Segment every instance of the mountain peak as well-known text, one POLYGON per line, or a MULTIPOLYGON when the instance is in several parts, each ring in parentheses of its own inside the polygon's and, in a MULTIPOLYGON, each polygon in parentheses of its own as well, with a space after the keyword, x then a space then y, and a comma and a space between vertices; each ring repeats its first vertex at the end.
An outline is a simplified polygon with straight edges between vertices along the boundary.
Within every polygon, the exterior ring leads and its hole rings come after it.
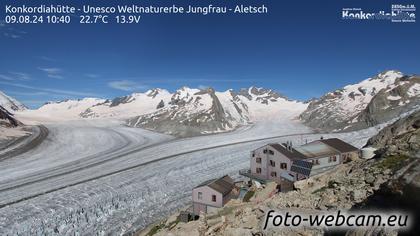
POLYGON ((15 99, 7 95, 1 91, 0 92, 0 106, 3 106, 3 108, 9 111, 20 111, 28 109, 21 103, 15 99))
POLYGON ((150 90, 149 90, 145 93, 147 96, 155 98, 158 95, 164 93, 166 94, 169 93, 167 90, 159 88, 155 88, 150 90))
POLYGON ((380 73, 371 79, 388 80, 393 80, 400 78, 404 76, 404 74, 397 70, 388 70, 380 73))

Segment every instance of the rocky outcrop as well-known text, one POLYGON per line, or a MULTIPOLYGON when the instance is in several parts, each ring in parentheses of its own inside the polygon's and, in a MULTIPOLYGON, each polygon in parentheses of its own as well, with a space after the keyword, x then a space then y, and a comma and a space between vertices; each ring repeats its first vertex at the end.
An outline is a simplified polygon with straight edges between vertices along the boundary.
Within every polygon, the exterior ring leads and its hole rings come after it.
POLYGON ((156 109, 159 109, 164 107, 165 105, 164 101, 162 99, 157 106, 156 109))
POLYGON ((420 157, 420 111, 417 111, 412 114, 408 116, 397 121, 391 125, 387 126, 376 135, 367 141, 367 146, 372 146, 379 149, 378 153, 383 156, 390 156, 401 155, 415 157, 420 157))
POLYGON ((12 114, 4 108, 5 107, 0 106, 0 127, 16 127, 20 125, 22 125, 22 123, 18 121, 18 120, 13 117, 13 114, 12 114))
POLYGON ((326 131, 346 131, 362 129, 386 122, 399 117, 403 113, 409 112, 418 107, 420 103, 420 77, 415 75, 407 76, 398 71, 386 71, 373 77, 356 84, 345 86, 344 88, 328 93, 316 100, 311 101, 308 108, 299 116, 304 123, 313 128, 326 131))
MULTIPOLYGON (((386 127, 368 141, 367 146, 371 146, 377 148, 376 154, 376 158, 382 161, 378 164, 382 168, 391 169, 393 173, 392 179, 384 184, 380 190, 363 202, 362 206, 370 208, 395 208, 398 202, 398 210, 403 211, 410 212, 415 219, 420 219, 420 205, 418 198, 420 191, 420 111, 416 111, 410 115, 401 119, 386 127)), ((419 232, 420 226, 419 224, 412 225, 410 233, 419 232)), ((360 230, 356 233, 367 235, 367 230, 360 230)))
POLYGON ((286 97, 270 89, 252 87, 248 89, 240 89, 238 93, 234 92, 233 91, 233 96, 241 95, 249 100, 252 100, 254 96, 255 98, 256 96, 256 101, 258 101, 262 103, 263 104, 267 104, 270 102, 276 102, 278 98, 282 98, 288 100, 286 97))

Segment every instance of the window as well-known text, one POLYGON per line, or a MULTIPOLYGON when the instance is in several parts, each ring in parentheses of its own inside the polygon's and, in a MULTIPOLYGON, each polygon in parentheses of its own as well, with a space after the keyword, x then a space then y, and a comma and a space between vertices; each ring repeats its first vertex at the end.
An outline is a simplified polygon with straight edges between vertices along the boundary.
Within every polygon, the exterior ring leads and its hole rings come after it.
POLYGON ((257 174, 261 174, 261 168, 256 168, 256 172, 257 174))
POLYGON ((252 157, 255 157, 255 153, 253 151, 252 153, 252 157))
POLYGON ((256 158, 256 163, 261 163, 261 158, 257 157, 259 158, 256 158))
POLYGON ((313 165, 319 165, 320 164, 318 159, 314 159, 316 160, 312 160, 313 165))
POLYGON ((329 158, 329 162, 336 162, 336 156, 330 156, 329 158))
POLYGON ((281 163, 280 166, 281 169, 287 169, 287 163, 281 163))
POLYGON ((271 176, 273 177, 277 177, 277 173, 274 171, 275 172, 271 172, 271 176))
POLYGON ((264 148, 263 153, 266 154, 268 150, 266 148, 265 150, 264 148))
POLYGON ((270 166, 275 167, 275 161, 271 160, 270 161, 270 166))
POLYGON ((215 202, 216 202, 216 195, 212 195, 212 201, 215 202))
POLYGON ((274 151, 270 150, 268 151, 270 155, 274 155, 274 151))
POLYGON ((202 200, 202 192, 198 192, 198 200, 202 200))

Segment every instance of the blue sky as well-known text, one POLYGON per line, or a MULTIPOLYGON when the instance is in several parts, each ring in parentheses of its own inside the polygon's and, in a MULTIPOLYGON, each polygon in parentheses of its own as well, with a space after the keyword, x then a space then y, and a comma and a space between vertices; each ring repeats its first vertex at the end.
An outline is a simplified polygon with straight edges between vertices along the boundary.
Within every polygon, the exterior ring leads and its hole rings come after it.
MULTIPOLYGON (((184 85, 189 87, 210 86, 218 90, 237 89, 254 85, 274 89, 293 99, 306 100, 350 83, 354 83, 388 69, 397 69, 407 74, 420 73, 420 62, 418 58, 420 51, 420 23, 393 23, 386 21, 345 21, 341 19, 341 8, 346 7, 360 7, 367 11, 389 10, 392 3, 416 3, 412 1, 349 0, 321 1, 209 1, 124 1, 124 3, 161 4, 194 5, 222 4, 233 6, 237 4, 264 4, 270 9, 267 15, 143 15, 140 23, 131 25, 83 25, 76 23, 65 25, 34 24, 30 25, 12 25, 0 24, 0 90, 22 101, 30 107, 37 107, 47 101, 89 97, 111 98, 156 87, 164 88, 173 91, 184 85)), ((28 1, 26 5, 47 4, 53 1, 28 1)), ((2 1, 1 19, 4 19, 4 6, 15 1, 2 1)), ((82 1, 86 4, 103 5, 104 1, 82 1)), ((106 5, 112 5, 117 1, 106 1, 106 5)), ((77 22, 79 17, 73 17, 72 21, 77 22)), ((65 1, 54 1, 58 4, 65 1)))

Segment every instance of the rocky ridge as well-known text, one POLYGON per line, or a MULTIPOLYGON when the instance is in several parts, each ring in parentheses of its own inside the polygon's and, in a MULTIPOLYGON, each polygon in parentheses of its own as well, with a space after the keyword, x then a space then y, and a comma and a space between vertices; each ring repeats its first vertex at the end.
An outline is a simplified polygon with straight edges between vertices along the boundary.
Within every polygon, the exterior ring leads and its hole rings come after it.
POLYGON ((420 77, 416 75, 405 75, 398 71, 389 70, 355 84, 330 92, 318 99, 311 101, 308 107, 300 116, 301 120, 310 127, 326 131, 348 131, 361 129, 389 121, 397 117, 402 113, 408 112, 418 107, 420 103, 420 77))
POLYGON ((24 105, 15 99, 7 95, 1 91, 0 92, 0 106, 9 111, 9 112, 22 111, 27 109, 24 105))

